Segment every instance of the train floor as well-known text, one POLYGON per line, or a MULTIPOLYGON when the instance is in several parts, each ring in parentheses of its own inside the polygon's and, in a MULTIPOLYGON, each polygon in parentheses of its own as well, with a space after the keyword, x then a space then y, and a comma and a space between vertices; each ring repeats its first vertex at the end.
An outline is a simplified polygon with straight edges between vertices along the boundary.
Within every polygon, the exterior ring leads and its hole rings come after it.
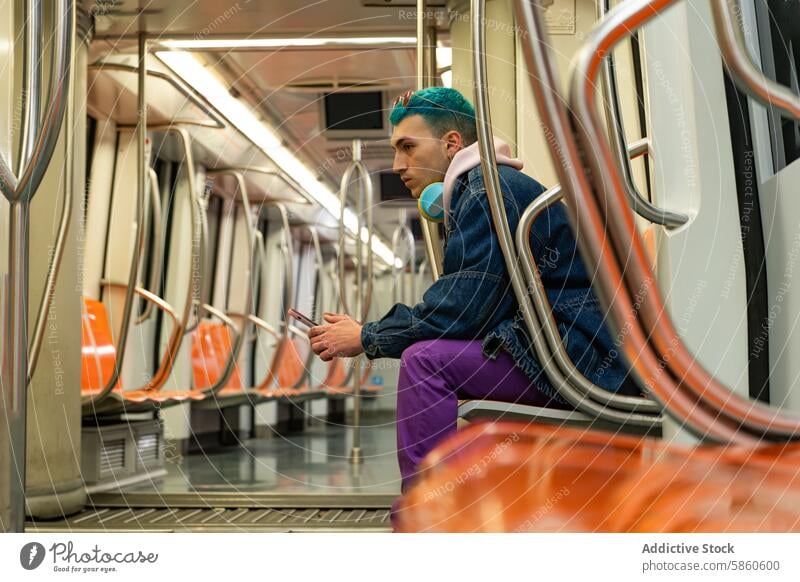
POLYGON ((245 440, 237 446, 209 453, 178 454, 167 450, 166 475, 152 481, 125 487, 115 491, 92 494, 83 512, 58 521, 28 521, 27 531, 390 531, 389 507, 401 488, 396 455, 395 425, 388 416, 365 415, 361 432, 362 464, 352 464, 349 460, 353 436, 352 427, 315 423, 300 433, 245 440))

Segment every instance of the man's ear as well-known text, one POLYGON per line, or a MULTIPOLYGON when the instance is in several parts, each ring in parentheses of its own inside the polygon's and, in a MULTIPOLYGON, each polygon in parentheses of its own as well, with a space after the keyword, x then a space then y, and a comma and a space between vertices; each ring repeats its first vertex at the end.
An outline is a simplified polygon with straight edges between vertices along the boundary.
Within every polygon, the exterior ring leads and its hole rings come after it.
POLYGON ((463 148, 463 139, 460 133, 455 130, 451 130, 443 135, 442 140, 446 144, 448 158, 452 160, 456 153, 463 148))

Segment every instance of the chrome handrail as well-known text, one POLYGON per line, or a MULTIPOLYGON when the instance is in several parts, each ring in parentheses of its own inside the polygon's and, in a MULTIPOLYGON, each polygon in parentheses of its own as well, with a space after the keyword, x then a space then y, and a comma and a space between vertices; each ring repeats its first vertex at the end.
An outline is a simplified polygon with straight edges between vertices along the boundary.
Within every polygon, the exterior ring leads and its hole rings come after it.
POLYGON ((508 222, 501 190, 494 146, 486 84, 487 75, 485 53, 485 0, 471 0, 474 84, 474 95, 477 133, 481 162, 481 168, 493 222, 512 286, 527 326, 531 334, 537 354, 549 354, 540 363, 548 377, 567 401, 580 410, 610 422, 646 428, 654 427, 661 420, 656 417, 632 412, 616 410, 600 404, 586 397, 563 376, 562 372, 554 363, 545 342, 543 328, 535 313, 520 271, 520 262, 508 222))
MULTIPOLYGON (((162 228, 161 198, 157 175, 154 169, 150 166, 148 173, 150 186, 149 190, 152 221, 148 221, 148 233, 153 239, 150 278, 148 288, 150 292, 157 294, 157 290, 160 286, 161 272, 163 261, 163 254, 165 247, 161 238, 162 228)), ((141 315, 134 321, 137 326, 145 321, 151 316, 153 308, 153 302, 146 302, 145 308, 141 315)))
POLYGON ((26 433, 28 373, 28 300, 30 204, 49 165, 58 140, 70 95, 75 25, 75 0, 58 0, 53 6, 55 37, 45 113, 40 116, 39 83, 43 61, 39 47, 42 40, 41 29, 43 2, 27 0, 25 18, 27 44, 22 85, 25 92, 22 115, 24 125, 17 174, 12 170, 13 160, 6 161, 0 154, 0 190, 9 202, 8 249, 8 284, 6 302, 6 334, 2 356, 2 396, 5 419, 6 436, 2 438, 0 455, 10 460, 11 468, 3 477, 7 482, 0 490, 8 493, 0 501, 0 518, 3 530, 20 532, 24 531, 26 455, 26 433))
POLYGON ((18 176, 11 168, 11 163, 0 157, 0 189, 10 203, 29 202, 35 194, 44 176, 57 143, 66 110, 70 89, 75 14, 74 0, 58 0, 53 9, 55 24, 54 56, 48 79, 49 89, 44 113, 40 114, 39 104, 41 69, 43 62, 38 46, 41 41, 42 3, 37 0, 28 0, 26 13, 29 43, 37 45, 37 55, 30 55, 25 60, 24 83, 27 96, 23 113, 24 132, 21 155, 18 165, 18 176), (39 26, 38 30, 30 29, 39 26))
MULTIPOLYGON (((209 175, 229 175, 235 179, 245 216, 247 238, 250 251, 247 288, 245 302, 245 309, 248 315, 254 315, 253 290, 255 286, 256 240, 246 183, 242 174, 238 171, 226 170, 209 172, 209 175)), ((248 324, 248 317, 242 317, 241 327, 235 331, 236 335, 223 372, 217 382, 209 388, 207 392, 215 392, 224 387, 233 372, 246 336, 248 324)), ((214 314, 227 325, 226 321, 217 315, 216 310, 211 311, 209 304, 204 304, 205 311, 214 314)))
POLYGON ((284 334, 288 325, 287 312, 294 300, 294 286, 295 282, 294 275, 294 242, 292 237, 290 224, 288 215, 288 211, 284 203, 280 202, 270 202, 279 212, 281 221, 283 238, 281 246, 281 252, 284 262, 284 268, 283 272, 285 279, 283 287, 283 293, 281 311, 281 330, 284 334))
POLYGON ((366 293, 362 294, 363 253, 362 228, 362 213, 366 212, 367 246, 371 249, 373 233, 373 194, 372 183, 368 171, 360 159, 360 144, 353 143, 353 160, 343 174, 340 189, 339 277, 340 297, 345 312, 363 322, 371 305, 371 301, 373 289, 373 253, 368 250, 367 257, 367 288, 366 293), (356 286, 358 290, 354 312, 349 308, 346 298, 346 289, 345 266, 346 256, 344 248, 346 238, 345 231, 345 212, 347 205, 347 192, 354 172, 358 172, 359 195, 356 202, 356 232, 355 236, 356 246, 356 286))
MULTIPOLYGON (((702 403, 681 391, 681 387, 671 374, 662 374, 663 367, 637 320, 633 298, 627 294, 622 278, 623 267, 616 262, 592 196, 591 187, 582 163, 581 152, 572 134, 572 128, 563 97, 558 90, 560 86, 555 59, 549 49, 549 41, 540 7, 528 2, 518 0, 515 4, 517 19, 524 32, 522 45, 540 117, 553 138, 547 140, 557 175, 565 192, 572 223, 580 226, 578 241, 580 251, 590 270, 597 274, 594 280, 598 294, 605 305, 609 307, 610 322, 617 330, 626 329, 627 335, 621 347, 641 387, 661 404, 667 414, 677 419, 686 428, 701 438, 723 442, 734 441, 741 444, 755 444, 757 439, 739 432, 735 426, 720 419, 719 415, 702 403)), ((629 218, 630 212, 621 195, 616 202, 629 218)), ((614 10, 630 6, 627 1, 614 10)), ((634 243, 644 253, 638 238, 634 243)), ((608 160, 613 160, 607 147, 608 160)))
MULTIPOLYGON (((397 257, 401 236, 407 241, 407 260, 410 267, 411 279, 411 296, 415 301, 416 295, 416 279, 415 275, 416 253, 416 248, 413 233, 409 227, 405 224, 400 224, 394 231, 392 237, 392 256, 397 257)), ((393 302, 397 303, 400 301, 405 302, 405 285, 403 285, 401 276, 403 267, 398 267, 394 264, 392 265, 393 287, 393 302), (400 293, 398 293, 398 285, 400 288, 400 293)))
POLYGON ((747 49, 740 23, 731 9, 731 4, 735 4, 734 0, 709 0, 713 17, 717 39, 722 57, 727 69, 737 86, 751 97, 767 107, 773 107, 785 115, 800 120, 800 98, 789 89, 765 77, 754 62, 747 49))
MULTIPOLYGON (((627 201, 635 213, 653 223, 669 227, 677 227, 687 223, 689 219, 689 215, 660 208, 654 205, 640 193, 633 179, 633 174, 627 149, 624 126, 616 73, 615 57, 613 51, 609 51, 602 63, 602 84, 605 98, 608 133, 616 160, 623 177, 627 201)), ((609 10, 610 0, 599 0, 597 5, 598 9, 598 21, 602 19, 609 10)))
MULTIPOLYGON (((624 276, 630 290, 649 282, 641 303, 640 320, 649 340, 670 372, 682 380, 682 384, 692 396, 718 412, 720 416, 729 420, 738 434, 747 431, 757 438, 800 439, 800 418, 778 412, 734 393, 706 371, 686 347, 668 316, 658 289, 652 284, 653 275, 640 238, 624 208, 617 208, 615 204, 621 197, 621 180, 616 167, 608 163, 609 147, 600 129, 592 90, 588 86, 595 78, 598 66, 596 51, 610 50, 622 37, 659 14, 677 0, 631 0, 619 6, 590 34, 575 61, 570 86, 570 102, 576 122, 576 131, 594 180, 595 196, 600 195, 608 202, 597 209, 601 213, 607 213, 608 229, 619 260, 624 256, 626 261, 624 276), (603 172, 603 179, 599 181, 597 172, 603 172)), ((715 10, 723 15, 714 22, 720 28, 725 30, 727 4, 719 4, 715 10)), ((754 98, 762 101, 772 94, 766 82, 762 81, 762 91, 753 91, 754 98)), ((791 100, 783 103, 791 113, 800 115, 800 107, 793 112, 791 100)), ((725 55, 729 60, 735 60, 738 55, 725 55)), ((741 79, 734 77, 734 82, 743 83, 741 79)), ((723 37, 721 46, 726 44, 723 37)))
POLYGON ((135 244, 134 244, 123 306, 120 330, 116 343, 116 356, 112 373, 102 390, 82 399, 83 406, 91 409, 109 396, 118 382, 127 351, 127 339, 131 320, 141 258, 144 242, 144 233, 142 227, 144 212, 146 183, 147 177, 146 142, 147 124, 145 71, 147 60, 147 40, 144 34, 138 36, 138 64, 140 72, 138 79, 138 109, 139 123, 137 127, 137 189, 136 214, 133 227, 135 244))
MULTIPOLYGON (((361 160, 361 140, 353 140, 352 150, 353 160, 344 172, 341 182, 340 193, 339 277, 340 299, 346 312, 363 324, 366 320, 371 304, 373 288, 373 255, 372 251, 373 227, 373 195, 372 182, 368 172, 361 160), (347 192, 353 172, 358 172, 359 178, 356 205, 356 227, 355 238, 356 246, 355 263, 356 303, 353 313, 348 309, 346 300, 345 243, 345 212, 347 200, 347 192), (363 266, 364 252, 362 236, 362 213, 366 213, 367 247, 367 284, 366 291, 363 290, 363 266)), ((353 373, 353 438, 350 457, 350 462, 357 464, 363 462, 360 444, 361 411, 360 374, 353 373)), ((359 367, 357 358, 354 362, 354 369, 359 367)))
MULTIPOLYGON (((547 360, 553 358, 567 379, 586 397, 601 403, 618 409, 651 414, 660 414, 661 410, 657 403, 647 398, 619 395, 604 389, 594 384, 580 372, 570 358, 561 339, 540 275, 529 241, 534 221, 544 212, 563 198, 561 187, 557 185, 535 199, 521 215, 516 234, 516 244, 522 266, 521 270, 527 281, 528 289, 549 349, 547 360)), ((631 144, 629 151, 639 155, 647 151, 647 139, 631 144)))

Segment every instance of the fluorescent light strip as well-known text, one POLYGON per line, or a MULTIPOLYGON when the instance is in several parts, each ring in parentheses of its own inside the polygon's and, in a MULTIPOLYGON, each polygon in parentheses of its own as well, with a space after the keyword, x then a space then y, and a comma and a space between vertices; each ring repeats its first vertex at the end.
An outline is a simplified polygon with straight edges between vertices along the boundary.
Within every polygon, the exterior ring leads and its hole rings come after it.
POLYGON ((179 39, 159 41, 160 45, 167 48, 180 50, 241 49, 261 49, 291 47, 365 46, 394 44, 416 46, 416 37, 302 37, 300 38, 257 38, 235 39, 179 39))
MULTIPOLYGON (((259 119, 247 105, 231 95, 215 74, 205 67, 200 60, 191 53, 172 51, 156 52, 156 55, 187 83, 200 93, 240 131, 257 146, 284 172, 295 180, 308 194, 337 220, 339 220, 341 207, 339 198, 322 183, 317 178, 292 152, 282 145, 280 137, 275 130, 259 119)), ((388 265, 402 266, 402 263, 380 239, 373 236, 372 251, 388 265)), ((354 235, 357 230, 357 217, 350 208, 345 208, 344 217, 344 227, 354 235)), ((365 243, 368 239, 365 228, 360 235, 365 243)))

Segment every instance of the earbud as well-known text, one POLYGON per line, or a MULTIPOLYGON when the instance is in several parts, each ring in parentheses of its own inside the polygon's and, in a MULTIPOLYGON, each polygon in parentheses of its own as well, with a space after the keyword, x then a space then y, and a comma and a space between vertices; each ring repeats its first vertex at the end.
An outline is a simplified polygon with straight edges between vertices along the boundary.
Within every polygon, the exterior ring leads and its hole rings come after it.
POLYGON ((443 197, 443 192, 444 182, 435 182, 424 188, 418 200, 418 205, 420 213, 426 220, 437 223, 443 222, 444 218, 443 197))

